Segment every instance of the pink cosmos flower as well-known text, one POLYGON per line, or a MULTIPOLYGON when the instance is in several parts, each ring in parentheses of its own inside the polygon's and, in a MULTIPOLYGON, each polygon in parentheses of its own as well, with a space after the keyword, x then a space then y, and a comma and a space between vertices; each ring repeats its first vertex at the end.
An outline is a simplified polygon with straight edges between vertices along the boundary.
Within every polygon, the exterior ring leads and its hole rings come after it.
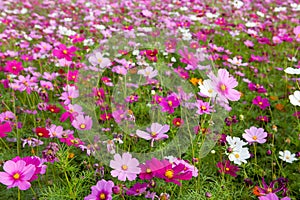
POLYGON ((77 87, 73 86, 68 85, 62 89, 65 91, 62 93, 60 98, 59 99, 63 100, 65 105, 66 105, 70 104, 72 99, 75 98, 77 98, 79 95, 79 91, 75 88, 77 87))
MULTIPOLYGON (((274 193, 271 193, 267 194, 268 195, 258 197, 259 199, 260 200, 280 200, 276 194, 274 193)), ((292 200, 288 197, 283 197, 285 198, 281 198, 281 200, 292 200)))
POLYGON ((173 95, 169 95, 169 96, 163 99, 159 104, 162 108, 162 112, 168 112, 170 114, 174 113, 174 108, 177 108, 180 104, 179 100, 178 99, 178 98, 173 95))
POLYGON ((103 55, 99 52, 95 52, 97 53, 93 53, 88 59, 90 63, 94 66, 99 65, 100 69, 101 67, 102 69, 111 65, 111 61, 107 58, 103 57, 103 55))
POLYGON ((15 161, 9 160, 4 163, 3 168, 5 172, 0 172, 0 178, 1 176, 0 182, 5 185, 6 185, 8 189, 10 188, 17 187, 21 190, 26 190, 30 188, 31 187, 30 180, 33 176, 35 172, 35 166, 31 164, 27 165, 25 161, 21 160, 15 161))
POLYGON ((88 116, 80 115, 78 115, 72 122, 72 126, 78 130, 90 130, 92 127, 92 118, 88 116))
POLYGON ((6 132, 7 133, 12 131, 12 129, 9 122, 7 122, 3 124, 0 124, 0 138, 6 137, 7 136, 6 132))
POLYGON ((4 69, 7 72, 11 73, 15 75, 19 75, 20 72, 24 70, 24 69, 21 62, 19 62, 15 60, 11 61, 7 61, 5 66, 4 69))
POLYGON ((153 67, 147 67, 144 69, 138 70, 137 74, 140 74, 150 79, 151 79, 158 75, 158 71, 157 70, 153 70, 153 67))
POLYGON ((270 107, 270 104, 267 98, 263 98, 260 96, 258 96, 254 98, 252 102, 253 104, 258 106, 263 110, 267 108, 269 105, 270 107))
POLYGON ((209 103, 207 102, 205 102, 201 100, 197 100, 197 104, 196 104, 198 109, 197 112, 197 114, 201 115, 204 114, 210 114, 212 110, 211 111, 211 107, 209 103))
POLYGON ((72 81, 77 82, 78 80, 78 70, 70 71, 72 70, 68 71, 67 76, 68 81, 72 81))
POLYGON ((192 177, 192 172, 190 171, 185 171, 185 165, 180 163, 180 164, 174 166, 173 167, 171 163, 170 164, 161 169, 157 170, 155 173, 155 177, 161 178, 165 180, 167 182, 172 182, 180 186, 181 186, 181 183, 178 181, 181 180, 190 180, 192 177))
POLYGON ((98 181, 96 185, 91 187, 92 193, 84 198, 84 200, 112 200, 112 188, 114 187, 114 183, 111 181, 107 181, 103 179, 99 181, 98 181))
POLYGON ((136 158, 132 158, 132 155, 129 153, 123 153, 122 158, 120 154, 115 154, 114 156, 114 160, 111 160, 110 163, 110 167, 114 169, 114 170, 111 171, 111 175, 114 177, 118 177, 118 180, 122 181, 126 181, 127 178, 130 181, 132 181, 136 179, 137 175, 138 174, 142 171, 141 170, 139 166, 139 162, 136 158))
POLYGON ((179 60, 182 62, 192 66, 192 67, 196 67, 198 64, 198 60, 194 55, 193 53, 189 52, 187 48, 186 47, 182 50, 180 50, 182 49, 178 50, 178 52, 181 56, 182 58, 179 60))
POLYGON ((148 132, 143 131, 139 130, 136 131, 136 134, 140 137, 146 140, 151 140, 151 147, 153 147, 153 142, 156 141, 168 138, 168 135, 166 134, 165 133, 169 131, 170 126, 168 125, 162 125, 158 123, 153 123, 150 128, 151 129, 147 128, 148 132))
POLYGON ((263 128, 257 128, 253 126, 251 127, 249 128, 251 129, 246 129, 245 132, 245 134, 243 134, 243 137, 247 142, 252 143, 256 142, 261 144, 266 142, 266 138, 268 134, 266 132, 265 133, 263 128))
POLYGON ((300 26, 298 26, 294 28, 293 31, 293 32, 296 36, 296 41, 300 42, 300 26))
POLYGON ((64 44, 60 44, 59 46, 58 44, 58 49, 54 49, 53 51, 53 55, 57 57, 59 59, 63 59, 63 58, 67 60, 68 61, 72 61, 72 57, 76 56, 75 55, 76 47, 74 46, 69 47, 71 48, 67 48, 64 44))
POLYGON ((228 102, 228 100, 233 101, 237 101, 239 100, 241 96, 240 92, 234 89, 232 89, 238 85, 238 83, 234 77, 230 76, 229 72, 225 69, 219 69, 218 71, 218 75, 217 77, 212 73, 209 74, 210 78, 211 78, 214 89, 218 94, 218 97, 221 101, 228 102))

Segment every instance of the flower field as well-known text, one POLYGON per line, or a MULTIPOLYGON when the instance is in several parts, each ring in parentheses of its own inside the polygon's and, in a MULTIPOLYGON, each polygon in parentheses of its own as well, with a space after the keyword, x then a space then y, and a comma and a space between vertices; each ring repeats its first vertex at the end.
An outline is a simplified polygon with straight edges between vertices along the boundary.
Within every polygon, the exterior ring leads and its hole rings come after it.
POLYGON ((230 200, 241 199, 278 200, 299 199, 300 191, 299 161, 300 153, 300 88, 299 84, 300 64, 300 1, 259 0, 163 0, 159 1, 149 0, 10 0, 0 1, 0 106, 0 199, 48 200, 65 199, 103 200, 120 199, 200 200, 205 199, 230 200))

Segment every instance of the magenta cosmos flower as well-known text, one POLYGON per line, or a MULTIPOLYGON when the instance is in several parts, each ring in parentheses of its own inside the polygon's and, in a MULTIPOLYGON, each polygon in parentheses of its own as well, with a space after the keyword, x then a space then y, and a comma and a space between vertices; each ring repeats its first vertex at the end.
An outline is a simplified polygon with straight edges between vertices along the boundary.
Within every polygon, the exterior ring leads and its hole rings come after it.
POLYGON ((159 104, 162 108, 162 112, 168 112, 170 114, 174 113, 174 108, 177 108, 180 104, 179 100, 178 99, 178 98, 173 95, 169 95, 169 96, 163 99, 159 104))
POLYGON ((35 166, 31 164, 27 165, 25 161, 21 160, 15 161, 10 160, 5 162, 3 168, 6 172, 0 172, 0 178, 1 176, 0 182, 3 184, 9 186, 6 188, 10 189, 9 188, 17 187, 21 190, 26 190, 30 188, 31 187, 30 180, 34 174, 35 172, 35 166))
POLYGON ((168 125, 162 125, 158 123, 153 123, 150 128, 147 129, 148 132, 143 131, 139 130, 136 131, 136 133, 139 137, 144 139, 147 140, 151 140, 151 147, 153 147, 153 142, 156 141, 168 138, 168 135, 166 134, 165 133, 169 131, 170 126, 168 125))
POLYGON ((7 133, 12 131, 12 129, 9 123, 7 122, 3 124, 0 124, 0 138, 6 137, 7 136, 6 132, 7 133))
POLYGON ((212 81, 212 85, 214 88, 214 89, 218 94, 218 99, 219 97, 221 101, 228 102, 228 100, 233 101, 237 101, 240 99, 241 95, 241 93, 233 88, 235 88, 238 84, 238 83, 234 77, 230 76, 229 72, 225 69, 219 69, 218 71, 218 75, 217 77, 212 73, 209 75, 212 81))
MULTIPOLYGON (((276 194, 274 193, 271 193, 267 194, 268 195, 258 197, 259 199, 260 200, 280 200, 276 194)), ((290 200, 290 198, 288 197, 283 197, 285 198, 281 198, 281 200, 290 200)))
POLYGON ((111 171, 111 175, 114 177, 118 177, 118 180, 125 181, 126 181, 127 178, 130 182, 131 181, 135 180, 137 176, 141 171, 138 160, 136 158, 132 158, 132 155, 129 153, 123 153, 122 158, 120 154, 115 154, 114 156, 114 160, 111 160, 110 163, 110 167, 114 169, 114 170, 111 171))
POLYGON ((267 98, 263 98, 260 96, 258 96, 254 98, 252 102, 253 104, 258 106, 263 110, 267 108, 269 105, 270 107, 270 104, 267 98))
POLYGON ((92 193, 84 198, 84 200, 112 200, 112 188, 114 187, 114 183, 111 181, 107 181, 103 179, 100 181, 98 181, 96 185, 91 187, 92 193))
POLYGON ((172 166, 171 162, 170 164, 159 170, 155 172, 155 177, 161 178, 165 180, 167 182, 172 182, 180 186, 181 186, 181 182, 180 184, 179 180, 190 180, 192 177, 192 171, 185 171, 186 166, 185 165, 180 163, 180 164, 172 166))
POLYGON ((268 134, 266 132, 265 133, 263 128, 257 128, 253 126, 251 127, 249 128, 251 129, 246 129, 245 132, 245 134, 243 134, 243 137, 247 142, 252 143, 256 142, 261 144, 266 142, 266 138, 268 134))
POLYGON ((204 114, 210 114, 212 112, 210 104, 207 102, 205 102, 201 100, 197 100, 197 104, 196 104, 198 109, 197 112, 197 114, 201 115, 204 114))
POLYGON ((4 69, 5 71, 15 75, 19 75, 20 72, 24 70, 24 69, 21 62, 19 62, 15 60, 11 61, 7 61, 5 66, 4 69))
POLYGON ((237 166, 233 165, 231 165, 229 160, 226 160, 222 162, 218 162, 216 166, 219 168, 218 172, 222 174, 229 174, 231 176, 235 177, 237 176, 236 171, 237 173, 240 169, 237 166))
POLYGON ((58 47, 58 49, 54 49, 53 51, 53 55, 57 57, 59 59, 63 59, 63 58, 68 61, 72 61, 72 57, 76 56, 75 55, 74 52, 76 51, 76 47, 74 46, 69 47, 71 48, 67 48, 64 44, 60 44, 58 47))
POLYGON ((147 180, 151 180, 154 176, 155 178, 155 173, 159 171, 158 170, 162 169, 167 166, 170 165, 170 162, 167 160, 166 159, 162 160, 161 161, 154 157, 150 160, 147 160, 144 164, 140 164, 141 172, 139 175, 139 178, 143 180, 145 179, 147 180))

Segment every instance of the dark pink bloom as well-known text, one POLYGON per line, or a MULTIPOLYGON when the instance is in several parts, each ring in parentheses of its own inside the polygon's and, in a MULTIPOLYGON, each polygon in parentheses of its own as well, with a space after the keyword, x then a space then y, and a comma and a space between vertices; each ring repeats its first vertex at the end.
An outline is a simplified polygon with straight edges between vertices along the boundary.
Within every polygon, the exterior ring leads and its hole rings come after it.
POLYGON ((196 104, 198 109, 197 112, 197 114, 201 115, 204 114, 209 114, 213 111, 210 109, 212 109, 209 103, 207 102, 205 102, 201 100, 197 100, 197 104, 196 104))
POLYGON ((21 190, 26 190, 30 188, 31 186, 30 181, 33 176, 35 172, 35 166, 31 164, 27 165, 25 161, 21 160, 15 161, 9 160, 4 163, 3 168, 5 172, 0 172, 0 178, 1 176, 0 182, 5 185, 8 186, 8 190, 10 188, 17 187, 21 190))
POLYGON ((258 106, 263 110, 267 108, 269 105, 270 107, 270 104, 267 98, 263 98, 260 96, 258 96, 254 98, 252 102, 253 104, 258 106))
POLYGON ((255 91, 259 93, 265 93, 268 91, 261 85, 252 83, 251 81, 249 84, 248 82, 248 87, 250 91, 255 91))
POLYGON ((131 196, 136 196, 140 195, 145 192, 148 186, 148 184, 146 183, 141 183, 137 182, 139 183, 134 184, 131 188, 126 191, 126 195, 131 196))
POLYGON ((170 164, 161 169, 158 169, 155 173, 155 177, 161 178, 165 180, 167 182, 172 182, 180 186, 181 186, 181 183, 178 181, 181 180, 190 180, 192 177, 192 171, 185 171, 185 165, 180 163, 181 164, 176 165, 173 167, 171 163, 170 164))
POLYGON ((58 49, 54 49, 53 51, 53 55, 57 57, 59 59, 63 59, 63 58, 67 60, 68 61, 72 61, 72 57, 76 56, 75 55, 76 47, 74 46, 69 47, 71 48, 67 48, 64 44, 60 44, 58 47, 58 49))
POLYGON ((5 66, 4 69, 7 72, 11 73, 15 75, 19 75, 20 72, 24 70, 24 69, 21 62, 19 62, 15 60, 11 61, 7 61, 5 66))
POLYGON ((6 132, 7 133, 12 131, 12 129, 9 122, 7 122, 3 124, 0 124, 0 138, 6 137, 7 136, 6 132))
POLYGON ((78 80, 78 70, 73 70, 75 71, 68 71, 67 76, 68 81, 72 81, 77 82, 78 80))
POLYGON ((181 57, 180 61, 187 64, 193 66, 191 67, 196 67, 198 64, 198 60, 194 55, 193 53, 189 52, 187 48, 185 47, 182 51, 181 48, 178 52, 181 56, 181 57))
POLYGON ((179 100, 178 99, 178 98, 173 95, 169 95, 168 97, 163 99, 159 104, 162 108, 162 112, 168 112, 170 114, 174 113, 174 108, 177 108, 180 104, 179 100))
POLYGON ((222 173, 226 174, 230 174, 228 175, 235 177, 237 176, 236 171, 237 173, 240 169, 237 166, 233 165, 231 165, 229 160, 226 160, 222 162, 218 162, 216 166, 219 168, 219 173, 224 174, 222 173))
POLYGON ((86 39, 78 34, 74 35, 69 37, 72 39, 72 43, 77 43, 81 42, 85 40, 86 39))

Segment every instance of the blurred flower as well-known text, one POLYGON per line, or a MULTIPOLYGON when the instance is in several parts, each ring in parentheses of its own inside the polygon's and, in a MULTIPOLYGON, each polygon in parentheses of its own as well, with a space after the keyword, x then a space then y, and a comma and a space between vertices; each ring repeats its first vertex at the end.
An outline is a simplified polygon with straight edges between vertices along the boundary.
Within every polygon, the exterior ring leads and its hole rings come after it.
POLYGON ((232 116, 226 117, 224 121, 227 126, 231 126, 233 124, 238 123, 238 121, 236 115, 233 116, 231 117, 232 116))
POLYGON ((139 182, 135 184, 130 188, 126 191, 126 195, 131 196, 136 196, 140 195, 145 192, 148 186, 148 184, 146 183, 139 183, 139 182))
POLYGON ((58 48, 53 50, 53 55, 57 57, 59 59, 63 59, 63 58, 67 60, 68 61, 72 61, 72 57, 76 56, 75 55, 74 52, 76 51, 76 47, 74 46, 69 47, 71 48, 67 48, 64 44, 60 44, 59 46, 58 44, 58 48))
POLYGON ((300 91, 296 90, 298 91, 295 91, 293 95, 289 95, 290 103, 294 105, 295 106, 300 106, 300 91))
POLYGON ((5 71, 15 75, 19 75, 20 72, 24 70, 24 69, 21 62, 19 62, 15 60, 11 61, 7 61, 5 66, 4 69, 5 71))
POLYGON ((258 96, 254 98, 252 102, 253 104, 258 106, 263 110, 267 108, 269 105, 270 107, 270 104, 267 98, 263 98, 260 96, 258 96))
POLYGON ((11 126, 9 122, 7 122, 3 124, 0 124, 0 138, 6 137, 8 135, 6 133, 13 131, 12 130, 11 126))
POLYGON ((284 161, 289 163, 293 163, 292 162, 297 160, 296 155, 294 154, 290 154, 292 153, 288 150, 284 150, 286 151, 281 152, 283 151, 279 151, 279 156, 280 154, 279 158, 284 161))
POLYGON ((168 135, 166 134, 165 133, 169 131, 170 128, 169 125, 162 125, 157 123, 153 123, 150 128, 151 129, 147 128, 148 132, 143 131, 139 130, 136 131, 136 135, 146 140, 151 140, 151 147, 153 147, 153 142, 156 141, 168 138, 168 135))
POLYGON ((256 91, 258 93, 266 93, 267 91, 262 85, 258 84, 256 84, 251 82, 249 83, 248 84, 248 89, 251 91, 256 91))
POLYGON ((109 66, 110 64, 111 66, 111 61, 107 58, 103 57, 103 56, 100 52, 97 52, 93 53, 93 54, 89 56, 88 61, 94 66, 99 65, 99 67, 103 69, 104 68, 109 66))
POLYGON ((224 174, 222 173, 227 174, 228 174, 234 177, 236 177, 237 176, 236 171, 237 173, 240 169, 236 166, 234 165, 230 165, 230 161, 228 160, 226 160, 222 162, 218 162, 217 165, 218 169, 219 167, 219 173, 224 174))
POLYGON ((205 114, 210 114, 212 111, 212 109, 209 103, 210 102, 205 102, 201 100, 197 100, 197 103, 196 104, 198 109, 196 113, 200 115, 205 114))
POLYGON ((174 113, 174 108, 177 108, 180 104, 179 100, 178 99, 178 98, 173 95, 169 95, 168 97, 162 99, 162 100, 159 104, 162 108, 162 112, 168 112, 170 114, 174 113))
POLYGON ((110 167, 114 169, 114 170, 111 171, 111 175, 114 177, 118 177, 118 180, 122 181, 126 181, 127 178, 130 182, 131 181, 135 180, 137 176, 141 171, 138 160, 136 158, 132 158, 132 155, 129 153, 123 153, 122 158, 119 153, 114 155, 114 160, 111 160, 110 163, 110 167))
POLYGON ((72 122, 72 126, 78 130, 90 130, 92 127, 92 118, 88 116, 81 115, 77 115, 79 116, 76 116, 74 120, 72 122))
POLYGON ((184 121, 180 118, 174 118, 172 121, 173 125, 177 127, 179 127, 184 124, 184 121))
POLYGON ((256 191, 255 195, 258 196, 266 195, 270 193, 276 193, 283 190, 283 196, 287 195, 286 194, 288 179, 284 178, 279 178, 269 183, 271 184, 267 185, 265 181, 263 176, 262 181, 262 187, 256 186, 256 191), (275 189, 275 184, 278 187, 276 188, 275 189))
POLYGON ((48 138, 50 137, 49 132, 45 127, 37 127, 35 130, 35 131, 37 135, 37 136, 41 137, 48 138))
POLYGON ((114 187, 114 183, 111 181, 107 181, 103 179, 99 181, 98 181, 96 185, 91 187, 92 193, 84 198, 84 200, 112 200, 112 188, 114 187))
POLYGON ((58 161, 58 157, 57 159, 56 154, 59 150, 59 147, 57 143, 51 142, 47 145, 47 146, 42 152, 43 158, 47 160, 47 162, 55 163, 53 162, 58 161))

